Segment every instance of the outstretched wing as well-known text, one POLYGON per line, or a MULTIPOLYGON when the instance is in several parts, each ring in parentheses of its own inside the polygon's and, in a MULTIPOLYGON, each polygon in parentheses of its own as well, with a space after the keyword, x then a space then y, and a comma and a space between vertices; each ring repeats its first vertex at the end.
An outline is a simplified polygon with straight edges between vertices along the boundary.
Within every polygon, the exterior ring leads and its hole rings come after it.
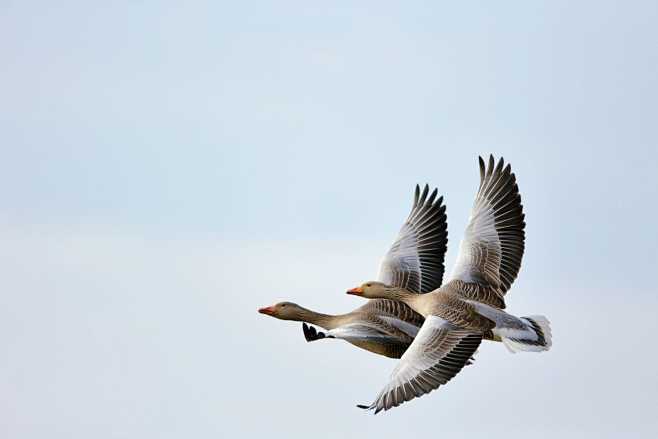
POLYGON ((429 316, 425 321, 418 334, 403 356, 391 375, 389 382, 372 404, 358 407, 375 411, 375 413, 395 407, 405 402, 428 393, 446 383, 461 371, 475 353, 482 339, 482 334, 459 328, 437 316, 429 316))
POLYGON ((504 308, 504 296, 517 276, 520 268, 524 251, 525 227, 523 208, 515 176, 509 164, 505 166, 502 158, 495 164, 493 156, 490 156, 488 166, 479 157, 480 173, 480 184, 465 234, 460 246, 459 254, 451 278, 455 287, 473 300, 479 300, 492 305, 504 308))
POLYGON ((382 262, 379 275, 379 280, 384 283, 419 293, 425 293, 435 290, 441 286, 444 269, 444 258, 447 247, 447 227, 445 209, 445 205, 442 205, 443 197, 436 199, 438 191, 434 189, 428 198, 429 188, 426 184, 421 194, 418 184, 415 190, 414 203, 408 218, 403 225, 396 240, 382 262))

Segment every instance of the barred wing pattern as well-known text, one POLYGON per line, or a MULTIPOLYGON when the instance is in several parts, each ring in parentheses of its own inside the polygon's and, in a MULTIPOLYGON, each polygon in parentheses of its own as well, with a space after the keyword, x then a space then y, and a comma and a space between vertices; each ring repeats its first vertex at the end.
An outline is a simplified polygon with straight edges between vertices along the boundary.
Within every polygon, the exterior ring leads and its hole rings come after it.
POLYGON ((442 196, 436 199, 438 191, 434 189, 428 198, 429 188, 426 184, 421 194, 418 184, 415 190, 414 203, 408 218, 402 227, 396 240, 382 262, 378 279, 386 284, 403 288, 413 292, 426 293, 441 287, 444 270, 444 258, 447 247, 447 227, 444 201, 442 196))
POLYGON ((421 315, 414 311, 407 305, 399 301, 384 299, 374 299, 372 300, 368 300, 366 304, 358 308, 361 311, 374 314, 380 317, 392 317, 409 323, 419 328, 423 325, 424 319, 421 315))
POLYGON ((395 407, 405 402, 428 393, 446 383, 461 371, 464 366, 468 364, 475 353, 482 339, 482 334, 458 328, 440 317, 430 315, 425 321, 414 341, 403 355, 393 372, 387 385, 379 394, 373 403, 369 405, 359 405, 358 407, 378 412, 395 407))

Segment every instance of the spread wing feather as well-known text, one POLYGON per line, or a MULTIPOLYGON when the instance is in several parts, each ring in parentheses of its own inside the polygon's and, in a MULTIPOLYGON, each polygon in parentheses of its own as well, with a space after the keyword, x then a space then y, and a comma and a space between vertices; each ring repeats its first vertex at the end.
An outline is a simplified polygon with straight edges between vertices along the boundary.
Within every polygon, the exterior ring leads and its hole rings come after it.
POLYGON ((360 408, 373 410, 377 413, 383 410, 388 410, 410 400, 428 393, 446 383, 461 371, 464 366, 468 364, 475 353, 482 339, 482 334, 459 328, 437 316, 431 316, 426 319, 417 336, 402 357, 391 375, 389 382, 371 405, 359 405, 360 408))
POLYGON ((520 268, 525 245, 525 226, 523 208, 515 176, 508 163, 506 167, 502 158, 495 164, 493 156, 490 156, 488 166, 479 157, 480 173, 480 184, 465 234, 460 246, 459 254, 451 278, 469 285, 462 285, 457 282, 455 286, 468 292, 470 299, 478 300, 480 295, 483 302, 502 308, 505 306, 503 297, 517 276, 520 268))
POLYGON ((437 199, 438 190, 434 189, 428 198, 429 188, 426 184, 422 192, 417 184, 415 191, 413 206, 408 218, 403 225, 396 240, 386 255, 380 267, 379 280, 387 284, 403 288, 418 293, 425 293, 435 290, 441 286, 444 271, 444 258, 447 247, 447 228, 445 207, 442 196, 437 199))

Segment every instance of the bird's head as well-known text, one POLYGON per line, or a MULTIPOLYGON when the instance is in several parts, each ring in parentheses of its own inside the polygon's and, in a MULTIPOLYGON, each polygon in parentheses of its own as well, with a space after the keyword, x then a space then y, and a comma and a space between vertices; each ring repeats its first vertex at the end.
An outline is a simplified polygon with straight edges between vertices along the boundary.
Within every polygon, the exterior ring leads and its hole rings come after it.
POLYGON ((375 281, 369 281, 364 283, 357 287, 348 290, 347 294, 353 295, 369 299, 386 298, 390 298, 391 292, 391 288, 387 285, 381 282, 375 281))
POLYGON ((290 302, 280 302, 271 306, 265 307, 258 309, 258 313, 264 314, 283 320, 299 320, 299 316, 302 310, 300 306, 294 303, 290 302))

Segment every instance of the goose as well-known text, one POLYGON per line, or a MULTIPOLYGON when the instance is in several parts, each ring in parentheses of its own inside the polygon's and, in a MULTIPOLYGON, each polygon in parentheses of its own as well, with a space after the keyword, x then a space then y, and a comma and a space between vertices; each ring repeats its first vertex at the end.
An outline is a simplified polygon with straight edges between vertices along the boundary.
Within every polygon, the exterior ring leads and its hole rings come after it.
POLYGON ((387 384, 371 404, 357 407, 376 412, 385 411, 430 392, 445 384, 462 370, 470 361, 486 334, 492 334, 494 340, 499 340, 512 352, 549 350, 552 343, 549 322, 544 316, 517 317, 505 311, 505 295, 518 275, 525 246, 524 215, 515 175, 502 158, 496 164, 491 154, 487 166, 479 156, 480 183, 464 238, 461 243, 457 260, 450 279, 437 290, 421 295, 400 286, 372 280, 346 292, 369 299, 385 299, 401 301, 423 316, 425 320, 414 340, 399 360, 387 384))
MULTIPOLYGON (((424 321, 422 316, 400 301, 382 299, 371 301, 347 314, 333 315, 318 313, 291 302, 282 302, 259 309, 260 313, 284 320, 302 321, 304 336, 308 342, 325 339, 341 339, 368 351, 391 358, 400 358, 412 342, 424 321), (324 328, 325 332, 319 331, 305 322, 324 328)), ((381 282, 420 294, 428 293, 441 285, 444 269, 444 257, 447 246, 447 229, 445 209, 442 196, 437 199, 438 191, 436 187, 430 194, 428 184, 421 190, 416 184, 411 212, 402 226, 396 239, 382 261, 378 278, 381 282)))

